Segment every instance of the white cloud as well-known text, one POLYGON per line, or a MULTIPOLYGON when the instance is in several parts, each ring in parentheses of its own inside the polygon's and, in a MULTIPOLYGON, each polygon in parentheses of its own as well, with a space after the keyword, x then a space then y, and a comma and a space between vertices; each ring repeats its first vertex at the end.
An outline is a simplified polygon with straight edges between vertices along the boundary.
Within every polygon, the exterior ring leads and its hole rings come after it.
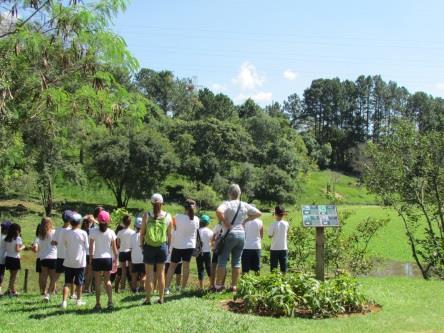
POLYGON ((271 102, 272 98, 272 92, 256 92, 258 93, 248 94, 242 94, 242 93, 237 96, 236 95, 235 101, 239 103, 244 101, 249 98, 253 99, 254 101, 258 103, 262 103, 271 102))
POLYGON ((212 85, 211 83, 210 89, 214 92, 216 93, 223 92, 227 90, 227 86, 225 84, 213 83, 212 85))
POLYGON ((245 62, 241 64, 240 70, 237 76, 232 80, 235 85, 240 87, 242 91, 243 90, 253 90, 261 86, 265 82, 265 78, 263 75, 259 74, 256 68, 251 62, 245 62))
POLYGON ((295 80, 298 76, 298 73, 290 69, 286 69, 283 73, 284 78, 291 81, 295 80))
POLYGON ((444 92, 444 83, 437 83, 436 86, 437 89, 443 92, 444 92))

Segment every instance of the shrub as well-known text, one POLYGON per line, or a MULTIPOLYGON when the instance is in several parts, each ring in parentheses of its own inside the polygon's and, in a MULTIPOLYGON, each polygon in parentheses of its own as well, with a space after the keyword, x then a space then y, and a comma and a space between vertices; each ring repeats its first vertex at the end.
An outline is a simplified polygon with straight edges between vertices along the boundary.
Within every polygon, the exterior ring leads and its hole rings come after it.
MULTIPOLYGON (((122 208, 117 208, 111 212, 111 220, 110 224, 113 228, 114 230, 122 221, 122 219, 124 215, 130 215, 130 214, 126 209, 122 208)), ((133 221, 132 221, 133 223, 135 222, 133 221)))
POLYGON ((362 292, 355 278, 345 275, 343 275, 321 282, 308 275, 298 273, 294 274, 289 274, 285 275, 275 274, 271 274, 264 276, 256 276, 247 274, 242 277, 239 283, 239 287, 235 298, 243 301, 246 310, 250 312, 275 316, 301 316, 315 318, 325 318, 334 316, 345 313, 355 313, 364 312, 371 302, 362 292))

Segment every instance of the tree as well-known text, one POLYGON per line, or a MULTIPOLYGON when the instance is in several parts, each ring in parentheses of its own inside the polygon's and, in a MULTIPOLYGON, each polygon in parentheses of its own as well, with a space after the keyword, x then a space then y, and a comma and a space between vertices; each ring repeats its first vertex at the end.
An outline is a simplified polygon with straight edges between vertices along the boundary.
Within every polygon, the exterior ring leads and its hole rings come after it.
POLYGON ((401 217, 414 260, 422 273, 425 280, 434 275, 444 279, 444 157, 442 153, 444 149, 444 137, 441 132, 434 131, 426 132, 420 132, 410 122, 402 121, 387 135, 380 139, 377 144, 371 143, 368 147, 369 157, 365 172, 365 181, 369 189, 381 197, 385 204, 391 205, 401 217))
POLYGON ((159 185, 174 169, 176 160, 171 146, 167 139, 153 128, 149 128, 143 127, 142 129, 134 132, 125 129, 116 131, 111 135, 103 137, 99 137, 92 143, 88 149, 91 161, 91 166, 99 176, 104 179, 109 189, 113 192, 118 207, 127 207, 129 200, 133 198, 139 198, 144 199, 148 198, 159 185))

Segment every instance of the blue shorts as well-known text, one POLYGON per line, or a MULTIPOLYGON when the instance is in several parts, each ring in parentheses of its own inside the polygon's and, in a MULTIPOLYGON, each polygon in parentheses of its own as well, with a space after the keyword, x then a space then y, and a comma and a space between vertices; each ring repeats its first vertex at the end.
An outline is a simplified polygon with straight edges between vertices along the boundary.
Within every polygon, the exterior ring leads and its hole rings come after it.
POLYGON ((159 264, 163 264, 166 262, 168 254, 168 247, 166 243, 165 243, 158 247, 154 247, 146 244, 143 247, 143 253, 144 263, 147 264, 154 265, 159 264))
POLYGON ((234 268, 241 268, 241 257, 244 245, 245 239, 245 232, 231 232, 226 236, 223 249, 218 256, 218 267, 222 267, 225 268, 227 264, 228 260, 231 254, 232 262, 231 266, 234 268))
POLYGON ((85 268, 75 268, 65 267, 65 285, 71 284, 73 283, 78 286, 82 286, 84 284, 85 276, 84 277, 85 268))
POLYGON ((104 272, 102 271, 108 272, 112 270, 112 258, 95 258, 93 259, 92 260, 92 270, 95 272, 104 272))
POLYGON ((259 272, 260 270, 261 249, 244 249, 242 253, 241 261, 242 263, 242 271, 243 273, 247 273, 251 270, 255 272, 259 272))

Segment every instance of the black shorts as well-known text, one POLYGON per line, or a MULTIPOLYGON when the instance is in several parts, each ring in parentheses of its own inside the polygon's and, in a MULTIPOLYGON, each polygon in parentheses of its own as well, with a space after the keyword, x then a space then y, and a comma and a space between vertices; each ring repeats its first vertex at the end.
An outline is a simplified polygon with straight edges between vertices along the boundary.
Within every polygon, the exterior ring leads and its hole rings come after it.
POLYGON ((165 243, 161 245, 162 246, 155 247, 145 244, 143 247, 143 251, 144 263, 150 265, 163 264, 167 261, 168 251, 167 244, 165 243))
MULTIPOLYGON (((174 272, 175 275, 181 275, 182 273, 182 263, 180 262, 178 262, 174 272)), ((165 266, 165 274, 167 274, 169 267, 170 263, 166 263, 165 266)))
POLYGON ((212 260, 210 261, 214 264, 217 264, 218 260, 218 255, 217 253, 213 251, 212 256, 212 260))
POLYGON ((56 269, 56 273, 63 273, 65 272, 65 268, 63 264, 64 264, 64 259, 62 258, 57 258, 56 269))
POLYGON ((138 273, 141 274, 145 273, 145 264, 141 263, 134 264, 133 262, 132 267, 132 271, 130 272, 134 273, 138 273))
POLYGON ((131 262, 131 251, 127 252, 119 252, 119 262, 123 262, 126 261, 131 262))
POLYGON ((37 273, 41 273, 41 262, 39 258, 37 258, 36 261, 36 271, 37 273))
POLYGON ((47 267, 49 269, 54 269, 55 271, 57 264, 57 259, 41 259, 40 262, 41 267, 47 267))
POLYGON ((65 267, 65 285, 74 283, 74 284, 78 286, 82 286, 84 283, 85 278, 84 271, 85 273, 85 268, 75 268, 65 267))
POLYGON ((172 249, 171 258, 171 262, 174 263, 178 263, 182 261, 185 262, 190 262, 194 250, 193 248, 187 249, 178 249, 174 248, 172 249))
POLYGON ((92 270, 95 272, 108 272, 112 270, 112 258, 95 258, 93 259, 92 260, 92 270))
POLYGON ((7 270, 14 270, 12 271, 20 270, 21 268, 20 258, 6 257, 5 260, 5 266, 7 270))
POLYGON ((4 276, 5 270, 6 269, 5 264, 0 264, 0 284, 2 284, 4 276))
POLYGON ((260 270, 261 249, 244 249, 242 253, 241 261, 242 267, 242 271, 243 273, 247 273, 251 270, 255 272, 259 272, 260 270))

